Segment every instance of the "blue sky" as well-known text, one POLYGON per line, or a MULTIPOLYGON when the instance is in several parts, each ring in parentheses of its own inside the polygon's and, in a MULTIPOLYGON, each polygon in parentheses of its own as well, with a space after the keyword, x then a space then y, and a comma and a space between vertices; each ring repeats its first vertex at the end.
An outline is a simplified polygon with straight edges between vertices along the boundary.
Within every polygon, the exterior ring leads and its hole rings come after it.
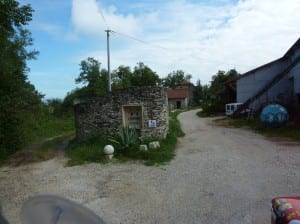
POLYGON ((193 76, 192 82, 200 79, 205 85, 217 71, 235 68, 241 73, 282 56, 285 52, 299 37, 300 1, 296 0, 230 0, 214 0, 210 1, 184 0, 153 1, 147 0, 138 1, 130 0, 22 0, 20 4, 30 4, 34 10, 33 19, 28 27, 34 37, 34 48, 40 52, 37 60, 27 62, 31 70, 28 75, 29 81, 34 84, 39 91, 46 94, 46 98, 62 98, 70 91, 76 87, 74 80, 79 75, 79 62, 89 57, 93 57, 100 61, 103 67, 107 68, 106 47, 106 34, 104 30, 108 28, 117 32, 111 36, 111 66, 113 70, 121 65, 135 66, 137 62, 143 62, 163 77, 173 70, 181 69, 193 76), (147 44, 128 38, 126 35, 134 37, 147 43, 147 44), (106 22, 104 22, 101 13, 103 14, 106 22))

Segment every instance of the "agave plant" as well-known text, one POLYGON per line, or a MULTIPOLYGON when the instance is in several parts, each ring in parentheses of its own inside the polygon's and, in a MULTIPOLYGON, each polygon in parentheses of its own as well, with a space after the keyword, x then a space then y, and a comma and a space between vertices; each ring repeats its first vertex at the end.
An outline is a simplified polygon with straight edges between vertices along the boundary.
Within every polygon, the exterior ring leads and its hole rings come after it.
POLYGON ((138 138, 137 135, 136 131, 135 129, 128 126, 124 126, 120 128, 119 132, 119 136, 121 141, 121 145, 127 148, 136 143, 138 138))
POLYGON ((123 150, 127 151, 129 148, 130 147, 136 143, 137 143, 138 137, 135 129, 128 126, 123 126, 119 129, 118 136, 118 140, 112 139, 110 139, 110 141, 116 143, 120 145, 123 150))

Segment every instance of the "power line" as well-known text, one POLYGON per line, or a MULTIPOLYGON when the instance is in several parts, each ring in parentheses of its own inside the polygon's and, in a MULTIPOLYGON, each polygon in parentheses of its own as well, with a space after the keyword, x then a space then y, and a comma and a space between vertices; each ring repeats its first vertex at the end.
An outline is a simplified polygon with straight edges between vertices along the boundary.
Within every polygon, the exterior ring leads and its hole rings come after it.
POLYGON ((122 36, 124 36, 128 38, 144 44, 149 45, 156 46, 154 47, 160 48, 167 51, 170 51, 170 49, 163 47, 159 45, 155 44, 145 41, 142 40, 130 35, 116 31, 111 30, 113 31, 111 32, 118 34, 122 36))
MULTIPOLYGON (((169 52, 173 51, 172 50, 156 44, 150 43, 152 42, 142 40, 133 36, 120 32, 112 30, 110 30, 108 24, 102 11, 100 7, 98 7, 98 11, 99 11, 102 17, 102 19, 107 28, 106 32, 109 32, 117 34, 133 40, 141 43, 147 45, 151 45, 169 52)), ((192 57, 196 57, 200 60, 209 62, 213 63, 217 63, 225 65, 235 66, 248 67, 253 67, 248 65, 233 64, 221 61, 213 60, 205 58, 199 57, 198 55, 190 54, 188 54, 192 57)))
POLYGON ((102 17, 102 19, 108 31, 109 29, 109 27, 107 22, 102 11, 100 7, 97 7, 99 12, 100 12, 100 13, 102 17))
MULTIPOLYGON (((150 45, 154 46, 158 48, 160 48, 171 53, 173 53, 173 51, 172 50, 150 42, 142 40, 133 36, 123 33, 116 31, 112 30, 111 29, 112 33, 118 34, 120 35, 128 38, 146 45, 150 45)), ((246 67, 253 67, 249 65, 245 65, 229 63, 223 61, 213 60, 201 57, 195 54, 190 54, 188 55, 192 57, 196 57, 200 60, 209 62, 213 63, 217 63, 225 65, 235 66, 246 67)))

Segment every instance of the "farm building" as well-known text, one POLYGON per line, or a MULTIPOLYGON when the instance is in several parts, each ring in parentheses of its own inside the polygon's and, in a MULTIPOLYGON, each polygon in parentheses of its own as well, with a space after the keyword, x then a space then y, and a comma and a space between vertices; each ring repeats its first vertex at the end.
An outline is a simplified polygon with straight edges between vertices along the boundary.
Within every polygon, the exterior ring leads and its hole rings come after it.
POLYGON ((244 104, 235 112, 237 113, 246 108, 250 108, 254 111, 258 111, 265 105, 269 103, 279 103, 289 108, 293 108, 293 111, 299 111, 300 107, 300 39, 298 39, 296 43, 280 58, 247 72, 243 74, 236 80, 237 102, 244 104))
POLYGON ((184 81, 175 86, 175 88, 169 88, 167 92, 168 98, 168 103, 170 108, 173 109, 182 109, 187 107, 191 105, 192 104, 193 96, 193 87, 194 87, 192 83, 185 81, 184 81))
POLYGON ((152 86, 148 87, 131 87, 124 89, 113 90, 110 94, 100 97, 96 97, 77 102, 74 104, 75 112, 76 137, 80 140, 87 139, 96 135, 104 135, 113 136, 117 134, 120 127, 123 126, 127 126, 135 128, 141 139, 156 138, 165 138, 167 134, 169 125, 168 116, 168 109, 167 92, 164 87, 152 86))

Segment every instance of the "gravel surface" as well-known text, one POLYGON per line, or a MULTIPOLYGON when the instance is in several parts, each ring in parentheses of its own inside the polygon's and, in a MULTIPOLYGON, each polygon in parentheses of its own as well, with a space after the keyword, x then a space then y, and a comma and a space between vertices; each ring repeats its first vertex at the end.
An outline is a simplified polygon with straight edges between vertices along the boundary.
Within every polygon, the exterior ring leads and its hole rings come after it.
POLYGON ((64 167, 66 160, 63 156, 44 162, 15 167, 0 167, 0 196, 3 212, 11 224, 21 224, 19 217, 21 204, 30 196, 41 194, 54 194, 66 197, 83 204, 94 211, 108 223, 219 223, 242 224, 253 223, 270 223, 270 199, 275 196, 284 195, 300 195, 300 145, 296 143, 271 141, 261 136, 246 130, 221 127, 212 125, 210 119, 201 119, 196 117, 195 110, 180 114, 179 118, 186 136, 179 141, 176 158, 169 165, 156 167, 148 167, 137 163, 119 164, 91 164, 73 167, 64 167))

